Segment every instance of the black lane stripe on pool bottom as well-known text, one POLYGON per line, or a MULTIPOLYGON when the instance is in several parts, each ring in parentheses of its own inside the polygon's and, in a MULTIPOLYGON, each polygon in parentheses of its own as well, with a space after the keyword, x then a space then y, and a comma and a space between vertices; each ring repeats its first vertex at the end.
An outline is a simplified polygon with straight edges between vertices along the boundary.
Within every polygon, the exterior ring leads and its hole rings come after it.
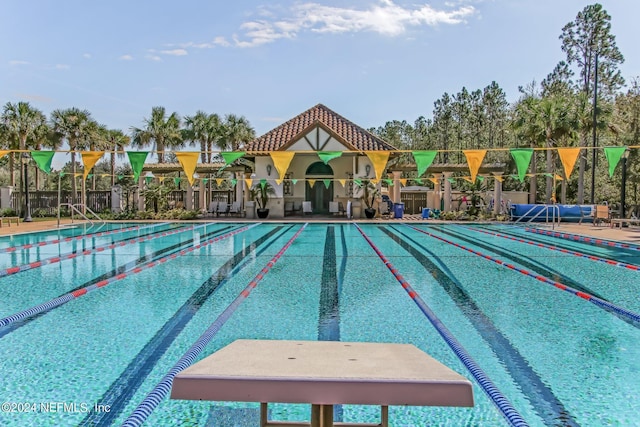
MULTIPOLYGON (((109 279, 132 269, 137 266, 151 262, 169 254, 178 252, 184 248, 191 246, 196 241, 192 238, 190 239, 159 250, 130 262, 90 280, 54 298, 50 301, 60 298, 70 293, 97 283, 103 280, 109 279)), ((0 329, 0 339, 36 319, 50 312, 55 309, 63 306, 65 304, 60 304, 14 322, 0 329)), ((225 230, 231 228, 231 226, 227 226, 220 229, 214 230, 200 237, 206 239, 223 234, 225 230)))
POLYGON ((334 226, 327 226, 324 249, 319 307, 318 336, 318 341, 340 341, 339 306, 338 281, 337 275, 335 235, 334 226))
POLYGON ((515 255, 511 252, 499 249, 497 246, 484 243, 467 235, 463 236, 459 233, 456 233, 443 230, 439 227, 432 228, 432 230, 449 236, 485 250, 499 255, 502 257, 522 266, 531 271, 535 272, 540 275, 551 279, 578 290, 596 297, 606 302, 610 301, 582 284, 542 263, 527 256, 522 254, 515 255))
POLYGON ((95 412, 91 410, 78 426, 110 426, 122 412, 133 396, 163 355, 197 312, 211 296, 217 290, 233 276, 251 263, 242 261, 255 250, 258 257, 265 251, 279 238, 286 234, 294 225, 290 225, 286 230, 281 231, 279 235, 262 248, 261 245, 281 230, 285 226, 279 226, 265 234, 237 253, 204 282, 147 343, 112 384, 98 401, 102 405, 110 405, 110 412, 95 412))
POLYGON ((530 365, 525 357, 517 350, 466 292, 463 287, 451 272, 447 274, 422 252, 416 249, 416 246, 440 262, 439 257, 421 244, 405 233, 392 226, 395 234, 383 227, 378 226, 385 234, 417 260, 444 290, 489 346, 502 363, 529 401, 536 412, 544 421, 546 426, 579 426, 575 419, 530 365), (411 242, 414 246, 410 245, 407 241, 411 242))

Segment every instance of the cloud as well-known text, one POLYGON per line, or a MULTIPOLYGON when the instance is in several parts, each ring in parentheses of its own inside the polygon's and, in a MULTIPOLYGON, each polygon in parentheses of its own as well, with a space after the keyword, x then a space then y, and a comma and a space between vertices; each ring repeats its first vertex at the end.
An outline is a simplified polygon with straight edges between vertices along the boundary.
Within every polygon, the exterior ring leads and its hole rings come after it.
POLYGON ((10 60, 9 63, 10 66, 16 66, 25 65, 29 65, 30 63, 26 61, 20 60, 10 60))
POLYGON ((165 55, 178 56, 183 56, 188 55, 188 53, 186 49, 173 49, 171 50, 161 50, 160 53, 165 55))
POLYGON ((132 55, 128 54, 124 54, 118 58, 119 60, 130 61, 134 59, 134 57, 132 55))
POLYGON ((39 95, 18 93, 16 96, 17 98, 28 101, 46 103, 52 103, 53 99, 48 97, 39 95))
POLYGON ((292 16, 281 18, 274 17, 261 10, 261 19, 245 22, 240 26, 241 36, 233 35, 233 41, 237 47, 252 47, 274 42, 280 39, 292 39, 302 32, 309 32, 339 34, 344 33, 371 32, 387 36, 397 36, 406 32, 409 27, 436 26, 441 24, 452 25, 461 24, 476 13, 476 9, 470 5, 461 5, 453 8, 438 10, 427 4, 411 8, 397 5, 391 0, 383 0, 367 9, 357 9, 328 6, 315 3, 303 3, 292 6, 292 16))
POLYGON ((163 60, 162 59, 160 56, 152 54, 147 54, 149 55, 145 55, 145 58, 150 60, 159 62, 163 60))
POLYGON ((55 69, 60 70, 67 70, 71 68, 68 64, 56 64, 54 67, 55 69))
POLYGON ((93 56, 92 55, 88 53, 84 53, 83 56, 83 58, 88 59, 89 59, 93 56))

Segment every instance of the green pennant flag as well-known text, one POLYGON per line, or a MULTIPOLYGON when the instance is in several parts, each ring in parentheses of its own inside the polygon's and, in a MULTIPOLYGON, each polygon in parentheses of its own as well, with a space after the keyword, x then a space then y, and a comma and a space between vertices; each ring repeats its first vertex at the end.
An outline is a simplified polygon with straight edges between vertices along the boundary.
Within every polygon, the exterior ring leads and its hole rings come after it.
POLYGON ((67 174, 65 172, 61 171, 60 173, 60 177, 63 177, 67 174))
POLYGON ((239 151, 235 152, 221 152, 222 157, 225 161, 225 166, 229 165, 231 163, 239 158, 243 157, 246 153, 247 152, 242 151, 239 151))
POLYGON ((457 181, 456 180, 455 178, 447 178, 447 182, 448 181, 453 184, 457 181))
POLYGON ((412 154, 416 163, 418 177, 425 173, 428 168, 432 163, 434 159, 437 154, 437 151, 433 151, 429 150, 430 151, 413 151, 412 154))
POLYGON ((146 176, 145 179, 146 184, 149 185, 153 179, 153 177, 151 176, 146 176))
POLYGON ((295 185, 298 181, 298 179, 294 179, 296 178, 292 179, 291 178, 291 182, 295 185))
POLYGON ((141 172, 143 168, 145 162, 148 155, 148 152, 141 151, 143 152, 127 152, 128 157, 134 174, 134 181, 138 181, 141 172))
POLYGON ((387 184, 391 186, 392 184, 393 186, 393 180, 391 179, 383 179, 383 181, 387 184))
POLYGON ((326 189, 329 189, 330 183, 331 185, 331 180, 329 179, 323 179, 323 183, 324 183, 326 189))
POLYGON ((236 185, 238 181, 236 178, 232 178, 231 181, 232 186, 236 186, 236 185))
POLYGON ((477 176, 477 180, 480 180, 478 181, 483 182, 485 178, 484 176, 477 176))
POLYGON ((206 185, 208 183, 209 179, 210 178, 203 178, 202 181, 203 185, 206 185))
POLYGON ((120 175, 117 175, 118 180, 122 180, 124 177, 124 175, 122 174, 118 174, 120 175))
POLYGON ((179 185, 181 181, 181 178, 179 177, 174 177, 173 180, 175 185, 179 185))
POLYGON ((324 163, 326 165, 331 160, 342 156, 342 152, 340 151, 319 151, 317 153, 319 157, 324 163))
POLYGON ((51 172, 51 165, 53 157, 55 153, 54 151, 36 151, 30 151, 32 157, 36 163, 39 168, 44 172, 48 174, 51 172))
POLYGON ((353 179, 354 183, 360 187, 362 186, 362 180, 360 179, 354 179, 354 181, 353 179))
POLYGON ((267 183, 267 180, 263 178, 264 179, 260 179, 260 185, 263 189, 267 183))
POLYGON ((87 175, 87 178, 92 178, 94 174, 91 173, 87 175))
POLYGON ((526 175, 526 172, 529 167, 534 150, 530 148, 516 148, 509 151, 516 164, 517 169, 518 173, 518 178, 520 182, 523 182, 526 175))
POLYGON ((622 156, 627 149, 626 145, 621 147, 615 146, 617 147, 604 147, 605 156, 609 164, 609 176, 612 177, 614 171, 622 156))

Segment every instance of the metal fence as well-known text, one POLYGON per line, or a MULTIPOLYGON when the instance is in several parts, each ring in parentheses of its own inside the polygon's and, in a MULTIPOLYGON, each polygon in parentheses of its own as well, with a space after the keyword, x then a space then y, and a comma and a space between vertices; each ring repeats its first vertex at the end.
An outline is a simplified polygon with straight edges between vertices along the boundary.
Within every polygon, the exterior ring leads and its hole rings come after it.
POLYGON ((427 192, 401 192, 401 200, 404 204, 404 212, 407 214, 420 214, 422 208, 427 207, 427 192))

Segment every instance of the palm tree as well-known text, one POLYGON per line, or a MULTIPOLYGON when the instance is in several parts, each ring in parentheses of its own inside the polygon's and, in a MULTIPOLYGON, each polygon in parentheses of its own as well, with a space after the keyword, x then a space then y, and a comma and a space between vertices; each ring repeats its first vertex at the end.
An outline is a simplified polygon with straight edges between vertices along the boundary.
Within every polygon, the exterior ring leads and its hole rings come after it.
POLYGON ((183 142, 180 128, 181 120, 178 114, 174 112, 170 116, 166 117, 166 111, 164 107, 153 107, 150 119, 144 119, 146 127, 143 129, 132 127, 132 145, 139 147, 145 147, 152 143, 152 150, 157 152, 158 159, 158 163, 164 163, 165 148, 179 148, 183 142))
POLYGON ((232 114, 227 114, 225 117, 224 130, 224 136, 219 141, 218 145, 223 150, 238 151, 244 148, 244 144, 252 141, 255 137, 255 131, 247 119, 243 116, 239 116, 232 114))
POLYGON ((185 117, 185 126, 184 139, 191 141, 193 146, 196 141, 200 143, 201 159, 202 163, 211 163, 213 146, 216 145, 222 136, 223 127, 220 118, 216 113, 208 114, 202 111, 197 111, 195 115, 185 117))
POLYGON ((92 119, 90 111, 72 108, 61 110, 54 110, 51 114, 51 122, 53 130, 59 140, 66 140, 69 147, 71 156, 72 177, 72 198, 75 204, 77 192, 77 186, 75 177, 77 168, 76 161, 76 152, 87 147, 91 138, 94 134, 96 129, 96 122, 92 119))
MULTIPOLYGON (((15 104, 9 103, 4 105, 2 116, 2 121, 5 133, 9 141, 17 142, 17 148, 23 152, 22 156, 27 156, 26 150, 34 145, 34 141, 39 138, 42 133, 42 129, 46 126, 46 117, 41 111, 31 107, 29 103, 25 102, 19 102, 15 104)), ((24 175, 24 169, 21 169, 20 186, 21 191, 28 184, 24 175)), ((25 194, 23 194, 23 213, 27 218, 26 199, 25 194)))
POLYGON ((120 129, 109 129, 103 128, 103 137, 109 150, 111 150, 110 159, 111 186, 115 186, 116 155, 120 158, 124 157, 124 153, 123 151, 129 144, 131 140, 129 136, 125 135, 120 129))
MULTIPOLYGON (((514 118, 512 125, 517 134, 527 142, 534 150, 543 140, 543 131, 540 127, 540 121, 537 120, 537 115, 538 105, 540 101, 538 97, 528 93, 517 102, 514 109, 514 118)), ((534 151, 531 161, 530 170, 533 175, 530 180, 529 185, 529 203, 536 204, 537 186, 537 180, 536 176, 537 166, 537 159, 534 151)))

